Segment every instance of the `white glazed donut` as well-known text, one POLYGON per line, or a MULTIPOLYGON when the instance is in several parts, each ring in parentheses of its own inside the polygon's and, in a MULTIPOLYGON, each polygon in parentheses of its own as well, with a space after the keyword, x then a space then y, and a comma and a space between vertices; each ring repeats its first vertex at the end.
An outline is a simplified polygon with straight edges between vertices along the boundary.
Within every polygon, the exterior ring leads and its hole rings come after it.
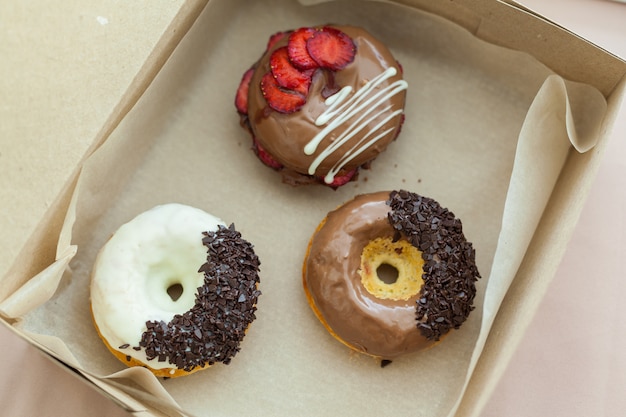
POLYGON ((248 326, 254 320, 258 295, 258 261, 251 244, 244 240, 232 225, 228 227, 219 219, 199 209, 179 204, 166 204, 150 209, 119 228, 98 254, 92 275, 91 290, 91 307, 96 329, 110 351, 128 366, 145 366, 158 376, 172 377, 185 375, 219 362, 228 364, 237 351, 248 326))

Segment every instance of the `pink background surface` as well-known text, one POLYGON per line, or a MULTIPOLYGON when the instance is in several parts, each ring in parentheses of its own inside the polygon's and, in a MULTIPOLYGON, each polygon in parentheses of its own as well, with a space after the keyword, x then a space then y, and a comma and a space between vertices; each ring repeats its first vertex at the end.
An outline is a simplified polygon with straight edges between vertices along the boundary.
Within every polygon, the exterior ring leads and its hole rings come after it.
MULTIPOLYGON (((481 415, 486 417, 507 416, 621 416, 626 412, 626 333, 620 303, 626 291, 625 269, 621 261, 626 252, 626 106, 621 109, 608 150, 569 247, 558 272, 509 366, 481 415)), ((4 356, 4 371, 0 376, 0 401, 3 416, 129 416, 126 412, 12 334, 0 325, 0 349, 4 356)), ((523 0, 523 4, 617 55, 626 58, 626 5, 604 0, 523 0)))

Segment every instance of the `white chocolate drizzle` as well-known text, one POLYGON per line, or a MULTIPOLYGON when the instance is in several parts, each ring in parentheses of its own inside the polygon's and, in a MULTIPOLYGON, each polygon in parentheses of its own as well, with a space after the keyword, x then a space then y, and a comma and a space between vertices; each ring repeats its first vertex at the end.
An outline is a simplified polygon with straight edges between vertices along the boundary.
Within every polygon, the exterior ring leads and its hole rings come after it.
MULTIPOLYGON (((366 83, 350 99, 346 100, 352 91, 352 87, 346 86, 325 100, 325 104, 329 107, 314 121, 317 126, 327 125, 304 147, 304 153, 311 156, 317 149, 321 142, 333 131, 361 112, 359 116, 325 149, 324 148, 311 164, 308 170, 309 175, 313 175, 319 166, 324 160, 380 116, 392 108, 388 105, 381 109, 388 99, 408 88, 408 82, 399 79, 372 95, 375 88, 386 80, 396 75, 397 71, 395 67, 390 67, 383 72, 366 83)), ((402 114, 403 110, 399 109, 391 113, 372 128, 351 148, 344 154, 325 176, 324 181, 329 184, 333 182, 335 175, 349 162, 368 148, 387 135, 393 128, 379 132, 387 122, 402 114)))

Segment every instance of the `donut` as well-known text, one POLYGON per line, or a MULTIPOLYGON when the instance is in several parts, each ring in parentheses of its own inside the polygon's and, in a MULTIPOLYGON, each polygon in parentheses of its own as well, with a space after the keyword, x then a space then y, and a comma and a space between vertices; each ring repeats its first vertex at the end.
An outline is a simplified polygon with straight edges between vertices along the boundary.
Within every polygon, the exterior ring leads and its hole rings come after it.
POLYGON ((90 291, 90 302, 93 321, 98 334, 111 353, 128 366, 144 366, 159 377, 180 377, 205 369, 217 362, 228 364, 240 349, 240 345, 249 326, 254 319, 259 292, 259 260, 251 244, 243 239, 232 223, 228 228, 221 220, 199 209, 185 205, 173 203, 157 206, 140 214, 120 227, 109 239, 98 253, 92 272, 90 291))
POLYGON ((326 215, 313 234, 306 251, 303 264, 303 285, 306 298, 316 316, 332 336, 355 351, 375 357, 386 362, 405 354, 429 348, 437 343, 452 329, 458 329, 472 312, 476 289, 475 283, 480 277, 475 261, 475 249, 464 237, 461 221, 435 200, 404 190, 359 195, 326 215))
POLYGON ((402 69, 387 47, 364 29, 352 26, 326 25, 279 32, 271 36, 262 57, 243 74, 235 98, 235 105, 240 117, 240 124, 252 135, 252 149, 263 163, 281 173, 284 182, 294 185, 321 184, 336 188, 356 178, 360 168, 369 168, 371 163, 399 135, 404 119, 405 96, 408 84, 402 77, 402 69))

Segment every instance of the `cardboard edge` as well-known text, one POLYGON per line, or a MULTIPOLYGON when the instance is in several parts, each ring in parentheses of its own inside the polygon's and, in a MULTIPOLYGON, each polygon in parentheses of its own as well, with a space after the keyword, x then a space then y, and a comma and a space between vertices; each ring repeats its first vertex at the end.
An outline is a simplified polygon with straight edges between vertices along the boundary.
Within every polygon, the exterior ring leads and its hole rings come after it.
POLYGON ((459 408, 456 413, 456 417, 479 417, 508 366, 525 333, 535 316, 539 306, 562 261, 602 161, 613 127, 626 93, 626 76, 624 76, 608 99, 609 110, 603 124, 603 133, 601 139, 594 149, 584 154, 572 151, 561 173, 554 192, 542 217, 540 224, 519 270, 503 301, 488 335, 485 346, 467 387, 459 408), (566 230, 556 226, 564 216, 572 227, 566 230), (517 295, 532 292, 541 296, 528 299, 517 295))
POLYGON ((124 94, 112 111, 106 122, 97 134, 93 143, 86 153, 86 157, 94 152, 108 137, 116 128, 126 115, 134 106, 154 80, 175 49, 197 19, 210 0, 186 0, 165 30, 161 35, 154 48, 127 88, 124 94))
POLYGON ((160 37, 151 53, 131 82, 120 100, 111 112, 106 121, 68 178, 53 202, 48 208, 21 249, 6 273, 0 280, 0 302, 4 300, 31 278, 55 261, 56 246, 64 221, 79 175, 85 160, 99 148, 137 102, 153 81, 180 41, 186 34, 210 0, 187 0, 181 7, 160 37))
MULTIPOLYGON (((204 9, 210 0, 187 0, 180 8, 173 19, 162 34, 146 60, 127 88, 122 97, 114 108, 75 168, 67 179, 54 200, 37 223, 32 233, 20 250, 5 275, 0 278, 0 303, 29 280, 55 261, 58 237, 60 233, 85 160, 99 148, 137 102, 153 81, 165 63, 204 9)), ((139 410, 132 408, 121 399, 125 396, 120 391, 109 384, 97 383, 58 359, 50 352, 43 349, 12 326, 12 321, 0 315, 0 324, 10 329, 13 334, 26 341, 54 363, 77 376, 77 378, 134 415, 165 416, 150 406, 150 410, 139 410)))
POLYGON ((112 401, 123 410, 135 416, 172 417, 183 417, 182 413, 167 407, 160 407, 158 403, 151 399, 151 395, 139 390, 139 389, 126 386, 118 382, 97 377, 73 366, 60 359, 50 350, 46 346, 31 338, 27 335, 4 320, 0 320, 0 326, 4 326, 17 337, 27 343, 34 348, 37 353, 41 355, 63 371, 75 376, 80 382, 96 392, 112 401))
POLYGON ((478 2, 477 10, 481 12, 482 20, 475 33, 476 36, 488 42, 529 53, 556 73, 569 80, 580 82, 594 86, 606 97, 610 96, 619 82, 626 74, 626 62, 566 28, 555 23, 512 0, 456 0, 469 5, 478 2), (524 27, 525 31, 521 35, 516 28, 524 27), (602 76, 598 76, 597 68, 602 68, 602 76), (510 13, 511 9, 518 13, 510 13), (565 49, 565 42, 569 43, 565 49))
POLYGON ((549 19, 530 8, 513 0, 497 0, 503 3, 505 3, 518 10, 524 13, 534 16, 534 17, 543 21, 550 25, 554 26, 565 32, 598 49, 611 56, 617 60, 622 62, 626 64, 626 58, 622 57, 583 37, 570 30, 566 27, 558 23, 553 20, 549 19))
MULTIPOLYGON (((65 214, 68 210, 72 195, 75 189, 80 171, 80 166, 75 168, 70 177, 63 186, 60 192, 35 227, 34 231, 26 241, 9 269, 0 281, 0 302, 4 302, 7 298, 33 277, 55 262, 58 238, 64 222, 65 214)), ((0 317, 0 321, 5 318, 0 317)))
POLYGON ((539 61, 564 78, 594 86, 607 98, 612 93, 621 79, 626 75, 626 61, 587 40, 564 27, 557 24, 513 0, 451 0, 444 2, 434 2, 427 0, 388 0, 393 3, 422 10, 445 18, 463 27, 478 38, 495 45, 531 54, 539 61), (602 77, 598 73, 597 68, 602 68, 602 77), (523 34, 518 30, 521 26, 525 28, 523 34), (562 46, 567 42, 567 47, 562 46))
POLYGON ((74 376, 83 384, 108 398, 121 408, 130 413, 144 412, 146 409, 137 409, 130 406, 114 395, 110 392, 97 385, 78 370, 75 369, 64 362, 57 358, 50 352, 42 346, 3 320, 0 320, 0 326, 3 326, 18 338, 24 341, 34 348, 38 354, 40 354, 64 372, 66 372, 74 376))

